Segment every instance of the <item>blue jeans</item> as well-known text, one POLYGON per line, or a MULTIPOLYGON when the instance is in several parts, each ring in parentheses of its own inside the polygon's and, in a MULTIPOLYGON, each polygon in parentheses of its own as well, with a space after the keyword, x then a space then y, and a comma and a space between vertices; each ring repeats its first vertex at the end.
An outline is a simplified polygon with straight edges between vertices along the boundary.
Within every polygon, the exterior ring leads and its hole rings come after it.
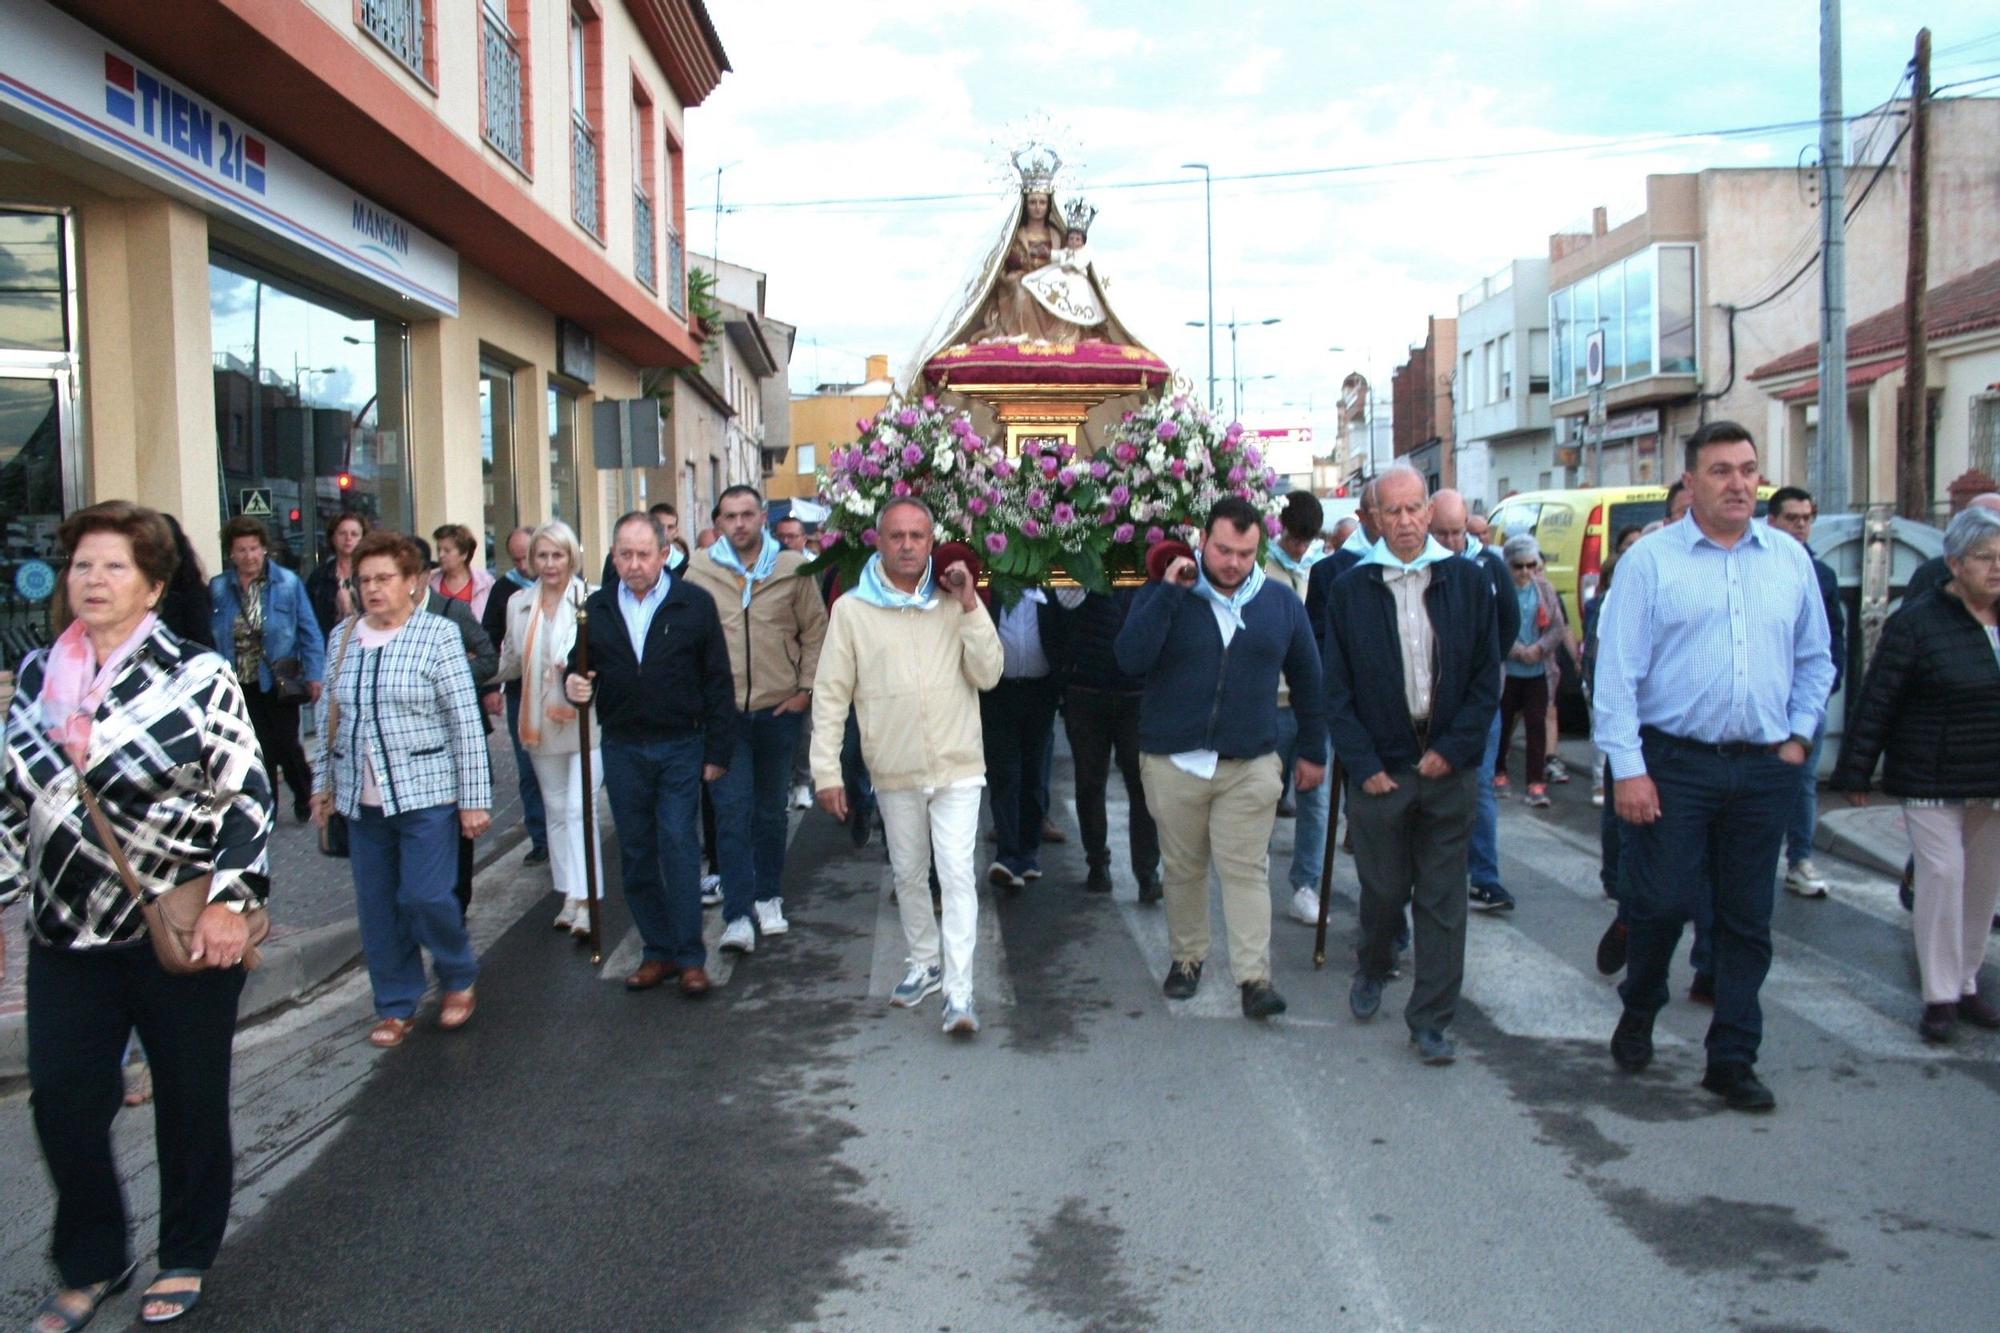
POLYGON ((644 960, 669 962, 682 969, 706 966, 700 893, 699 799, 704 751, 703 737, 695 735, 673 739, 635 740, 605 736, 601 748, 606 790, 610 796, 621 856, 621 877, 628 908, 644 943, 644 960))
POLYGON ((1763 1026, 1758 994, 1770 966, 1775 863, 1800 780, 1796 769, 1763 749, 1726 756, 1647 729, 1642 736, 1646 768, 1659 793, 1661 817, 1650 825, 1627 825, 1622 831, 1626 915, 1629 925, 1627 976, 1619 991, 1628 1010, 1649 1020, 1667 1001, 1667 975, 1684 924, 1709 912, 1708 946, 1716 1007, 1706 1041, 1709 1063, 1755 1063, 1763 1026))
POLYGON ((1825 725, 1823 720, 1813 736, 1807 759, 1802 769, 1798 795, 1786 835, 1786 859, 1788 867, 1795 866, 1812 855, 1814 837, 1816 828, 1818 791, 1817 772, 1824 741, 1825 725))
POLYGON ((1493 776, 1497 766, 1501 732, 1500 716, 1497 709, 1490 724, 1485 747, 1480 763, 1480 775, 1476 787, 1475 817, 1468 846, 1468 879, 1471 887, 1503 890, 1497 859, 1497 802, 1493 788, 1493 776))
MULTIPOLYGON (((1606 759, 1603 772, 1605 801, 1600 813, 1601 880, 1605 892, 1618 906, 1616 919, 1629 925, 1625 904, 1624 834, 1625 824, 1615 814, 1615 783, 1610 764, 1606 759)), ((1690 952, 1690 966, 1697 974, 1708 975, 1713 970, 1712 931, 1712 894, 1697 898, 1692 924, 1693 936, 1690 952)))
POLYGON ((545 808, 538 777, 528 753, 519 743, 518 721, 521 699, 517 685, 510 685, 503 690, 508 735, 512 744, 517 767, 518 788, 523 812, 523 821, 533 848, 546 851, 548 845, 545 808))
POLYGON ((429 949, 440 984, 449 992, 472 987, 479 969, 453 890, 457 875, 459 831, 458 807, 453 803, 385 816, 380 806, 361 806, 358 817, 348 821, 358 923, 378 1018, 411 1018, 427 987, 421 949, 429 949))
POLYGON ((803 714, 796 711, 776 716, 769 708, 741 715, 734 754, 725 775, 708 785, 716 817, 717 854, 724 894, 723 912, 726 923, 749 915, 753 902, 781 898, 787 831, 787 808, 794 751, 803 714))
MULTIPOLYGON (((1293 889, 1308 888, 1318 890, 1324 860, 1331 787, 1329 770, 1328 779, 1309 792, 1295 793, 1294 849, 1289 874, 1289 881, 1293 889)), ((1290 706, 1277 709, 1277 747, 1282 772, 1289 777, 1295 772, 1298 735, 1296 716, 1290 706)))

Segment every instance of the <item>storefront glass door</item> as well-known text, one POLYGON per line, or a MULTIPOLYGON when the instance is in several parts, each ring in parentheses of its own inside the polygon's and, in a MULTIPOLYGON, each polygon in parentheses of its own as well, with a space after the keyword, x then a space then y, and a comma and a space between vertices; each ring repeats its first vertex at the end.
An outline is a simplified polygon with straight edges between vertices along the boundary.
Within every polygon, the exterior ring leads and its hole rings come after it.
POLYGON ((483 557, 489 568, 504 567, 504 539, 518 523, 514 452, 514 393, 512 372, 504 366, 482 361, 480 381, 480 435, 484 500, 484 533, 478 558, 483 557))
POLYGON ((65 512, 81 504, 75 465, 76 363, 74 353, 73 255, 68 216, 58 210, 0 209, 0 669, 12 670, 27 650, 46 644, 51 636, 51 609, 64 561, 56 534, 65 512))

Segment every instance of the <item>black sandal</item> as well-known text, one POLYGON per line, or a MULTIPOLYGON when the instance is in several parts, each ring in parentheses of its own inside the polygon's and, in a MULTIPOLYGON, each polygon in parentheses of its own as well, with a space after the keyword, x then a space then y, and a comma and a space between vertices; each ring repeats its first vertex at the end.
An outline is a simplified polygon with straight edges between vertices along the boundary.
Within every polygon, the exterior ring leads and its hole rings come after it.
POLYGON ((30 1323, 30 1329, 39 1331, 45 1318, 51 1317, 61 1322, 61 1333, 76 1333, 91 1322, 104 1301, 125 1291, 129 1286, 136 1267, 136 1262, 116 1278, 94 1286, 74 1289, 83 1292, 90 1300, 89 1308, 80 1314, 75 1314, 64 1308, 59 1302, 62 1291, 51 1294, 37 1309, 30 1323))
MULTIPOLYGON (((199 1287, 187 1290, 160 1292, 149 1290, 142 1295, 140 1321, 149 1325, 163 1324, 179 1319, 191 1311, 200 1301, 203 1290, 199 1287), (168 1313, 156 1315, 146 1313, 145 1307, 154 1304, 169 1305, 173 1307, 168 1313)), ((205 1278, 204 1270, 188 1268, 162 1269, 154 1278, 155 1283, 166 1279, 205 1278)))

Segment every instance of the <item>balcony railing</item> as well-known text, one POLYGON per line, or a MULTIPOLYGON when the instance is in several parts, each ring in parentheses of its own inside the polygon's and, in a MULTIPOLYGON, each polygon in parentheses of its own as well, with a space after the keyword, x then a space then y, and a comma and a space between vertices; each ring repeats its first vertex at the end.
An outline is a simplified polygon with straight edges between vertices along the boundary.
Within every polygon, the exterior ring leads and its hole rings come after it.
POLYGON ((393 54, 422 78, 424 74, 424 14, 422 0, 360 0, 360 20, 363 26, 393 54))
POLYGON ((523 149, 521 59, 514 36, 488 11, 483 18, 483 45, 484 107, 482 119, 482 134, 486 141, 516 166, 525 168, 523 149))
POLYGON ((637 278, 650 290, 656 290, 654 220, 652 202, 645 193, 635 190, 633 202, 634 236, 634 267, 637 278))
POLYGON ((667 260, 666 294, 669 307, 672 312, 684 318, 687 314, 684 247, 681 238, 670 225, 666 230, 667 260))
POLYGON ((572 163, 573 215, 578 224, 595 237, 602 237, 597 165, 598 159, 598 145, 594 129, 580 116, 572 115, 572 163))

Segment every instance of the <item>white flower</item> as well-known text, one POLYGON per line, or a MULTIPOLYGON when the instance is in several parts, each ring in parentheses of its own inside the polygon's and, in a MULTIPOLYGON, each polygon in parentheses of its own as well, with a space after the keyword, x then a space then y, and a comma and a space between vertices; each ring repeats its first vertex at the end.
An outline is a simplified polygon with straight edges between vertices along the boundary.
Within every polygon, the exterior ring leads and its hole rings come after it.
POLYGON ((872 508, 866 496, 857 491, 848 495, 843 502, 844 507, 851 512, 860 515, 868 514, 872 508))
POLYGON ((932 460, 935 470, 940 474, 947 474, 951 472, 954 464, 954 457, 950 446, 941 444, 933 453, 932 460))

